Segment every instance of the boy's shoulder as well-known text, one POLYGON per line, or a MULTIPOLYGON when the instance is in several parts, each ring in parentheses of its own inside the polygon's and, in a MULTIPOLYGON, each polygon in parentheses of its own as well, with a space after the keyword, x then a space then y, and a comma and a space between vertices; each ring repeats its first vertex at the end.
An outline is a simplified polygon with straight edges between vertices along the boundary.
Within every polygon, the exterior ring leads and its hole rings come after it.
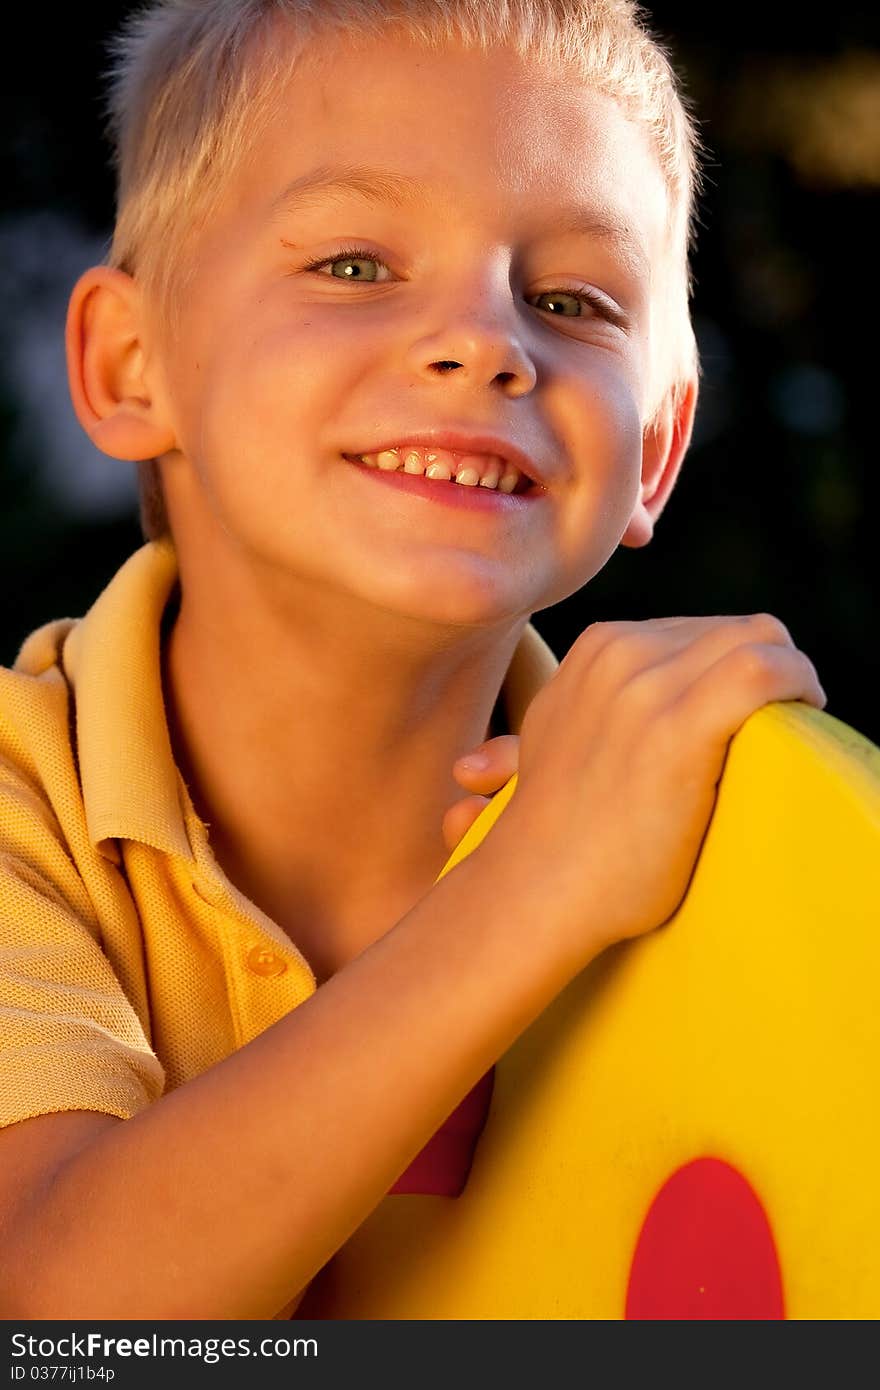
POLYGON ((112 742, 136 733, 137 688, 131 687, 127 714, 122 690, 132 671, 131 656, 150 641, 136 621, 144 616, 143 594, 132 593, 128 560, 83 619, 63 618, 44 624, 27 636, 12 667, 0 667, 0 943, 3 960, 0 982, 0 1127, 56 1110, 90 1109, 128 1118, 163 1092, 166 1072, 150 1041, 150 987, 144 971, 144 931, 122 862, 119 841, 107 835, 107 815, 114 803, 151 804, 152 766, 142 760, 137 783, 120 782, 112 742))
POLYGON ((53 620, 34 630, 23 642, 12 668, 0 667, 0 758, 41 789, 70 836, 81 819, 91 842, 119 861, 112 842, 119 837, 142 838, 170 852, 191 853, 181 821, 177 776, 168 736, 161 682, 161 630, 163 614, 178 576, 176 557, 170 543, 148 542, 125 561, 83 617, 53 620))

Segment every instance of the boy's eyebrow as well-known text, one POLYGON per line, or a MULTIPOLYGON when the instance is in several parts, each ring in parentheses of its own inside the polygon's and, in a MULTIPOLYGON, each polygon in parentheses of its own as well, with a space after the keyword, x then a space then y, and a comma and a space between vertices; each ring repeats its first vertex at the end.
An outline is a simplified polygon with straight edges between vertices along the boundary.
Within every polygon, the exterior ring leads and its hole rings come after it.
MULTIPOLYGON (((273 201, 270 210, 270 220, 318 204, 328 195, 353 193, 372 203, 386 203, 398 209, 413 203, 429 208, 429 195, 424 185, 415 177, 368 165, 320 165, 291 181, 273 201)), ((617 244, 634 272, 650 270, 645 247, 624 220, 607 210, 598 212, 574 203, 559 206, 552 228, 557 235, 577 234, 617 244)))

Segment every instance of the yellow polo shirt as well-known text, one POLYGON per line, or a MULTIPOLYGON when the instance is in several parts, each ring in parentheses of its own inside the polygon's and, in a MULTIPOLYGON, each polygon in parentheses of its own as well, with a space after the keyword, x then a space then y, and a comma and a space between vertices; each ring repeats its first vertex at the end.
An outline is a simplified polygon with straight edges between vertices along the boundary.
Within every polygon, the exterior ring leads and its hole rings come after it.
MULTIPOLYGON (((176 553, 170 539, 146 543, 124 563, 84 618, 51 621, 27 637, 12 669, 0 667, 0 1127, 46 1112, 91 1110, 128 1118, 246 1044, 308 997, 317 985, 308 964, 284 932, 227 879, 216 861, 172 754, 164 709, 161 676, 162 621, 170 598, 179 591, 176 553)), ((559 664, 531 624, 515 651, 501 695, 508 728, 517 732, 530 699, 559 664)))

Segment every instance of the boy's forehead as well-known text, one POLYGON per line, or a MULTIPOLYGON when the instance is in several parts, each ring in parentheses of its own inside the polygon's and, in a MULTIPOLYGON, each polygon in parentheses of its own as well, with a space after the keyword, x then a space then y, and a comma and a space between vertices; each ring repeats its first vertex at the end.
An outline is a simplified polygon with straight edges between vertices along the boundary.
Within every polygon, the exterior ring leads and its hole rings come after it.
POLYGON ((450 40, 437 50, 396 35, 363 43, 333 33, 314 46, 275 93, 272 116, 250 148, 248 202, 269 216, 305 215, 335 198, 360 195, 395 209, 460 216, 482 204, 488 210, 506 200, 521 213, 540 215, 543 206, 575 222, 578 210, 596 220, 631 228, 630 242, 641 244, 652 261, 656 234, 666 228, 667 208, 665 182, 646 130, 629 119, 618 102, 583 81, 578 73, 557 71, 550 78, 506 44, 483 52, 450 40), (351 177, 356 168, 385 171, 386 178, 351 177))

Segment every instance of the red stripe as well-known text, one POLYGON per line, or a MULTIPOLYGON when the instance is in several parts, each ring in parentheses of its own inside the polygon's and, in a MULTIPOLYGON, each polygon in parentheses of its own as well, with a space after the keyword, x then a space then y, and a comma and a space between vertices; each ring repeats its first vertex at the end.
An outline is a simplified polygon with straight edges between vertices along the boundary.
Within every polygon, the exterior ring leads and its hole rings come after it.
POLYGON ((470 1172, 477 1141, 484 1127, 490 1104, 494 1079, 494 1067, 472 1089, 420 1152, 390 1190, 390 1195, 411 1194, 459 1196, 463 1190, 470 1172))

